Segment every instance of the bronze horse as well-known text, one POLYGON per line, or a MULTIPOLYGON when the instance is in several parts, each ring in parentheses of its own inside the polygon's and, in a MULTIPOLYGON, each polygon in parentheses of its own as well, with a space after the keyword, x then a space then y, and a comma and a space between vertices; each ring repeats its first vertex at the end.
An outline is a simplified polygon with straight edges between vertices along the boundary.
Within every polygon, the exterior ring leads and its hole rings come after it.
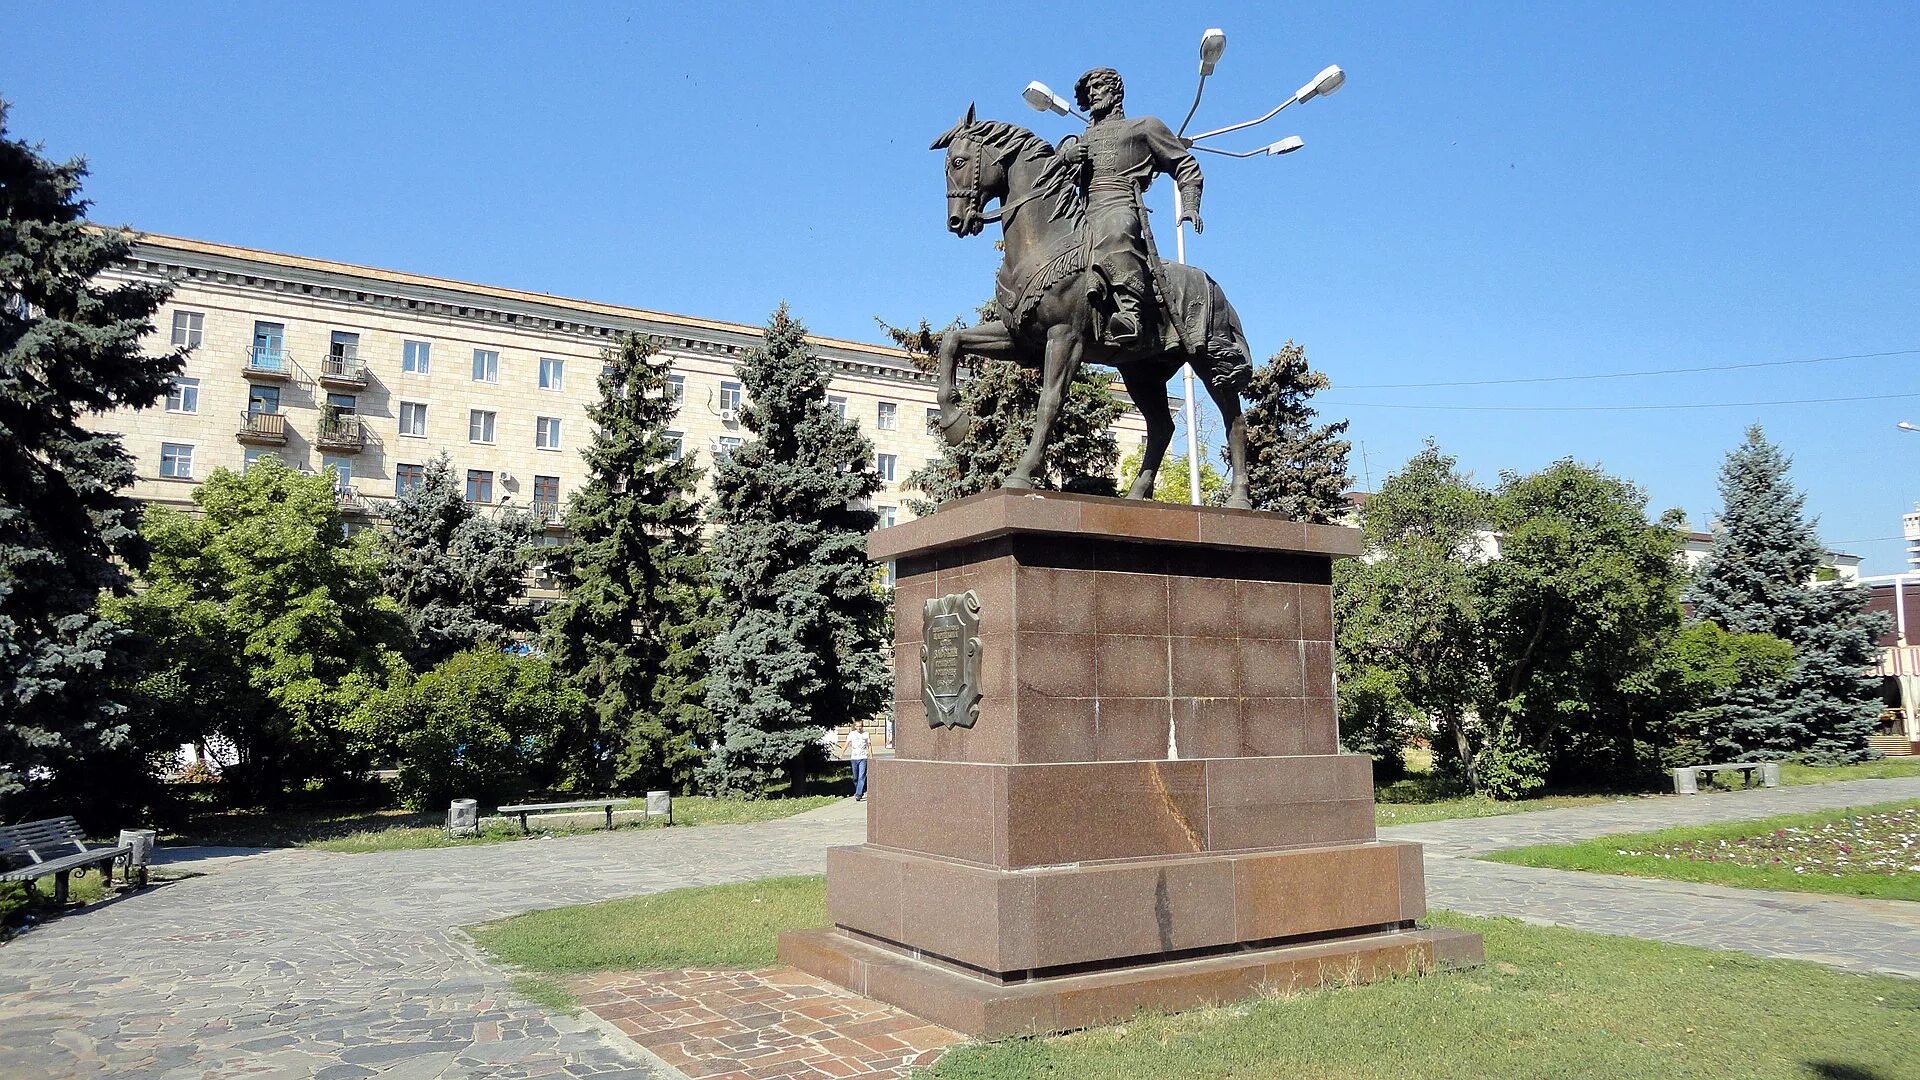
POLYGON ((1251 377, 1251 351, 1236 313, 1214 281, 1198 268, 1161 261, 1171 297, 1163 298, 1160 321, 1178 320, 1179 333, 1163 332, 1150 344, 1127 352, 1107 348, 1097 330, 1098 310, 1093 300, 1105 283, 1091 279, 1076 168, 1032 132, 1007 122, 975 120, 971 106, 966 116, 931 145, 946 150, 948 229, 962 238, 979 234, 994 219, 1002 225, 1005 255, 997 278, 996 299, 1002 319, 947 333, 939 346, 939 425, 950 443, 963 439, 971 423, 959 406, 955 369, 962 353, 1010 361, 1041 372, 1041 391, 1031 441, 1004 487, 1031 488, 1072 378, 1083 361, 1115 366, 1149 431, 1140 471, 1127 496, 1148 499, 1175 427, 1167 405, 1166 384, 1183 362, 1191 361, 1225 421, 1232 479, 1227 506, 1249 508, 1244 417, 1239 395, 1251 377), (1001 205, 989 213, 985 205, 996 198, 1001 205))

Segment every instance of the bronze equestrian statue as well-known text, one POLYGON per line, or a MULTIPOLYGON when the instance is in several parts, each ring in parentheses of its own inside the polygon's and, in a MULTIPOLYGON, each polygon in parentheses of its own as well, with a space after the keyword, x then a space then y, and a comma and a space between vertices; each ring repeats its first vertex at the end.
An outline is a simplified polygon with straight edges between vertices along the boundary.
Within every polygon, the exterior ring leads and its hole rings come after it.
POLYGON ((931 145, 946 152, 948 229, 961 237, 979 234, 990 220, 1002 224, 1005 253, 994 292, 1000 320, 945 334, 939 351, 941 429, 953 443, 966 436, 970 420, 959 410, 956 371, 962 353, 1015 362, 1041 371, 1041 391, 1032 438, 1004 487, 1031 488, 1072 377, 1083 361, 1115 366, 1149 430, 1141 467, 1127 497, 1149 498, 1174 428, 1164 387, 1183 362, 1191 362, 1219 409, 1225 425, 1233 479, 1226 505, 1248 509, 1245 426, 1239 396, 1251 377, 1251 353, 1238 316, 1215 282, 1201 270, 1156 257, 1141 197, 1156 175, 1171 174, 1182 191, 1182 218, 1200 227, 1201 173, 1185 145, 1158 119, 1124 117, 1120 76, 1098 68, 1079 79, 1075 93, 1091 118, 1085 135, 1054 147, 1017 124, 976 120, 973 110, 931 145))

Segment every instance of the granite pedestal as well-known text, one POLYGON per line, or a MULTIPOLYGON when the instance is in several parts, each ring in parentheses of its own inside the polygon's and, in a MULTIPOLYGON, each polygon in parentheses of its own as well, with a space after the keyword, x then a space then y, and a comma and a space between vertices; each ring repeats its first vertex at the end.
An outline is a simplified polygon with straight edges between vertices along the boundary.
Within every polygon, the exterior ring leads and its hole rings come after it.
MULTIPOLYGON (((1064 1030, 1123 1018, 1142 1008, 1179 1009, 1284 988, 1479 962, 1478 936, 1418 927, 1425 905, 1420 847, 1375 838, 1370 759, 1338 753, 1332 662, 1331 561, 1359 553, 1358 532, 1252 512, 1003 489, 978 495, 872 537, 869 554, 896 567, 896 756, 870 765, 868 843, 828 853, 829 929, 782 935, 784 961, 957 1030, 984 1037, 1064 1030), (930 725, 922 687, 923 612, 928 601, 971 592, 977 600, 977 718, 930 725)), ((939 692, 952 696, 956 672, 938 669, 939 692)))

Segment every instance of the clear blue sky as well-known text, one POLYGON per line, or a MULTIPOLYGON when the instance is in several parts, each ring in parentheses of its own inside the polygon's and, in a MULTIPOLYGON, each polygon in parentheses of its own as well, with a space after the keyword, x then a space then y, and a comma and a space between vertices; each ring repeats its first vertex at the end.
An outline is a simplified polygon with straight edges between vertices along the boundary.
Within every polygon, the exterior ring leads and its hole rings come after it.
POLYGON ((1377 483, 1432 435, 1485 481, 1572 455, 1630 478, 1701 523, 1715 512, 1718 461, 1756 419, 1791 452, 1826 541, 1867 555, 1870 573, 1901 569, 1900 518, 1920 497, 1920 437, 1893 428, 1919 411, 1920 354, 1656 378, 1420 389, 1369 389, 1378 384, 1570 375, 1920 349, 1920 9, 1911 5, 1503 4, 1480 5, 1173 4, 701 5, 77 4, 11 9, 0 94, 13 101, 12 131, 90 160, 98 218, 173 234, 752 323, 785 298, 817 333, 874 340, 873 316, 946 321, 986 297, 995 257, 989 240, 946 235, 939 159, 924 147, 969 104, 1057 138, 1068 123, 1027 111, 1018 90, 1035 77, 1066 93, 1082 69, 1110 64, 1127 77, 1129 112, 1180 118, 1191 96, 1199 32, 1217 24, 1231 41, 1196 124, 1213 127, 1261 113, 1330 61, 1351 74, 1340 95, 1290 110, 1243 145, 1299 132, 1307 149, 1283 159, 1207 159, 1206 233, 1188 251, 1224 284, 1261 356, 1293 337, 1335 381, 1325 410, 1353 418, 1357 475, 1377 483), (1484 411, 1489 408, 1644 405, 1878 396, 1878 401, 1726 409, 1584 412, 1484 411))

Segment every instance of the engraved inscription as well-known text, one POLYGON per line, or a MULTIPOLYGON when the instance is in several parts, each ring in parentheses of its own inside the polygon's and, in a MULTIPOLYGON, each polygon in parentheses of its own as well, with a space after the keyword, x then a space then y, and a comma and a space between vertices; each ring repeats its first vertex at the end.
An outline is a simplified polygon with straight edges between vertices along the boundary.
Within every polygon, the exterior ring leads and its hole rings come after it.
POLYGON ((923 631, 921 651, 923 702, 930 727, 971 728, 979 717, 982 649, 978 633, 980 610, 978 595, 970 591, 927 601, 923 611, 923 631))

